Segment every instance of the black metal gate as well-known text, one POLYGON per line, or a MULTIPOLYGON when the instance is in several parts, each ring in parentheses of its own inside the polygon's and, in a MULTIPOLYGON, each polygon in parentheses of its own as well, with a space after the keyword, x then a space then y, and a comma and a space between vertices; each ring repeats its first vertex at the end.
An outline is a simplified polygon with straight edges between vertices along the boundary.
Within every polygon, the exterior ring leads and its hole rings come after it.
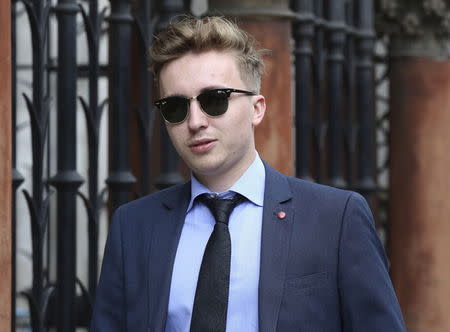
MULTIPOLYGON (((173 16, 187 12, 188 2, 181 0, 152 1, 144 0, 110 0, 104 9, 98 0, 16 0, 12 5, 13 75, 13 187, 14 193, 13 248, 17 247, 17 228, 30 219, 32 281, 27 290, 18 294, 13 275, 13 313, 16 308, 15 298, 26 298, 29 311, 29 324, 33 332, 56 327, 58 331, 74 331, 75 327, 87 327, 98 276, 100 215, 137 196, 183 181, 178 169, 178 160, 165 132, 161 130, 159 143, 151 141, 160 124, 155 124, 152 102, 152 78, 148 70, 147 52, 154 31, 166 25, 173 16), (76 273, 77 249, 77 227, 87 223, 85 241, 88 245, 87 282, 81 282, 76 273), (30 135, 31 167, 28 175, 23 176, 17 165, 17 158, 24 149, 15 141, 18 135, 29 127, 30 135), (81 175, 76 146, 80 140, 78 127, 77 109, 83 110, 87 137, 85 175, 81 175), (29 63, 17 63, 18 32, 29 34, 32 56, 29 63), (107 140, 109 169, 105 183, 99 176, 103 140, 107 140), (23 97, 30 120, 17 124, 18 102, 23 97), (29 218, 22 218, 24 212, 16 211, 19 194, 26 198, 29 218), (86 46, 87 62, 77 60, 81 36, 86 46), (157 157, 161 166, 159 175, 151 177, 147 171, 157 157), (102 79, 109 83, 107 98, 103 98, 98 84, 102 79), (109 39, 106 61, 101 56, 105 39, 109 39), (18 77, 28 71, 32 79, 28 84, 18 77), (108 135, 101 136, 101 127, 107 121, 108 135), (132 172, 132 159, 136 164, 133 169, 139 169, 138 180, 132 172), (129 140, 135 132, 138 136, 137 146, 129 140), (83 211, 76 207, 78 202, 83 202, 83 211), (86 82, 86 88, 80 88, 80 82, 86 82), (29 25, 22 25, 25 17, 29 25)), ((377 193, 373 61, 373 0, 300 0, 292 2, 295 49, 295 73, 296 175, 300 177, 344 188, 351 188, 369 195, 377 193)), ((13 251, 13 271, 17 271, 15 258, 20 253, 13 251)), ((14 319, 12 330, 16 328, 14 319)))

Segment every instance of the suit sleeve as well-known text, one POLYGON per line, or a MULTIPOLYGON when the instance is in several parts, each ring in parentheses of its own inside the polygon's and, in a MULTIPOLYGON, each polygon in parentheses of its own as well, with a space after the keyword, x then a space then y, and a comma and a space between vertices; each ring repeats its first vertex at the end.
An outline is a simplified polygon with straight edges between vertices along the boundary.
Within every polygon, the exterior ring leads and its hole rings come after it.
POLYGON ((349 198, 343 216, 339 248, 339 286, 342 314, 343 331, 390 332, 406 331, 398 302, 390 279, 388 274, 387 263, 384 250, 376 232, 373 219, 369 208, 364 198, 358 194, 352 193, 349 198))
POLYGON ((99 282, 97 287, 94 307, 90 330, 92 332, 111 332, 126 331, 125 312, 124 281, 121 225, 121 214, 122 210, 119 208, 114 215, 112 221, 106 244, 99 282))

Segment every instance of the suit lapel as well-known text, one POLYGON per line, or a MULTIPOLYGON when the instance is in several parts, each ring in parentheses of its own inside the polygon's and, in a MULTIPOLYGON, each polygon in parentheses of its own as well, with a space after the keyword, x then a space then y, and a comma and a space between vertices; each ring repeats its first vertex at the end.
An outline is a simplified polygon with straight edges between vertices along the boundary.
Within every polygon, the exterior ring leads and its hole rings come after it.
POLYGON ((262 233, 260 270, 259 291, 259 330, 262 331, 272 332, 276 330, 277 322, 284 286, 286 266, 288 258, 294 210, 292 206, 292 193, 286 177, 265 164, 266 170, 266 178, 264 199, 262 233))
POLYGON ((190 196, 190 182, 172 190, 162 193, 161 206, 161 211, 152 211, 152 218, 158 219, 157 223, 153 229, 149 257, 149 323, 150 321, 149 330, 157 332, 164 331, 167 314, 167 311, 174 260, 190 196))

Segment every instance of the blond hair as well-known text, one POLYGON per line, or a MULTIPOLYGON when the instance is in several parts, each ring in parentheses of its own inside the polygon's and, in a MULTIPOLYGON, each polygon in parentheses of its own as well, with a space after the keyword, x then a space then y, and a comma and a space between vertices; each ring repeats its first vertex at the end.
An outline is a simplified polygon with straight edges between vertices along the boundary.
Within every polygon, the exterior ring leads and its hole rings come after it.
POLYGON ((262 58, 262 54, 266 51, 257 48, 257 44, 254 38, 241 29, 234 23, 222 17, 214 16, 200 18, 186 17, 176 22, 172 23, 158 34, 155 39, 150 50, 150 54, 152 61, 151 69, 158 81, 160 71, 164 65, 183 56, 189 52, 202 52, 211 50, 228 51, 236 57, 241 78, 246 85, 255 92, 259 93, 261 79, 264 69, 264 64, 262 58))

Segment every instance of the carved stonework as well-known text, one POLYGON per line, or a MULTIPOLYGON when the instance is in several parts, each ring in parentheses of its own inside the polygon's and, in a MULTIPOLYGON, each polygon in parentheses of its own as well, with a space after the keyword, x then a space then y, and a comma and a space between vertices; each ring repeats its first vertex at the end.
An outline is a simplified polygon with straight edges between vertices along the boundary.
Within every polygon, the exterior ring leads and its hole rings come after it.
POLYGON ((379 36, 384 36, 386 35, 390 37, 390 56, 408 56, 425 57, 439 59, 448 59, 450 56, 450 0, 376 0, 376 31, 379 36))
POLYGON ((377 0, 376 3, 376 24, 377 32, 381 34, 394 35, 400 35, 412 37, 420 37, 430 32, 438 38, 446 38, 450 37, 450 1, 442 0, 377 0))

